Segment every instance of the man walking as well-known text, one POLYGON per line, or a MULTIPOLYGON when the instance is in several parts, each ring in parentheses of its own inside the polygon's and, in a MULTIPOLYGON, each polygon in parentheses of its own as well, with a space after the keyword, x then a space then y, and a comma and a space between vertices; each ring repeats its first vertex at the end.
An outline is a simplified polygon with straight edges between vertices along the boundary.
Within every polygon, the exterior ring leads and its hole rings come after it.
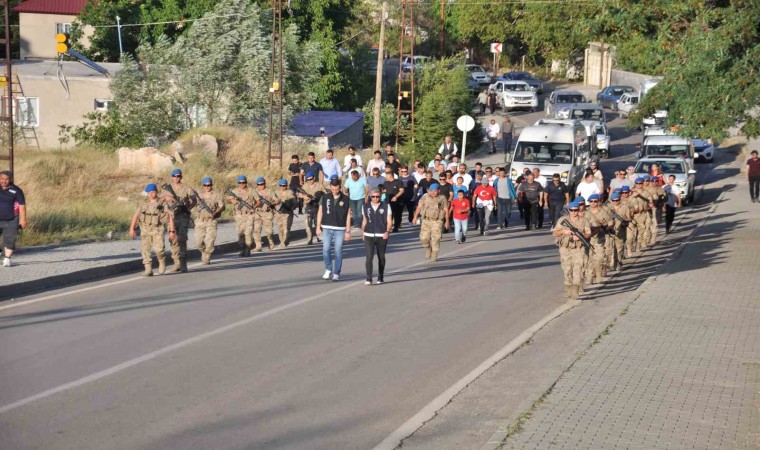
POLYGON ((254 193, 248 186, 246 176, 240 175, 237 179, 238 187, 231 191, 235 195, 242 200, 242 202, 231 196, 227 199, 233 206, 233 216, 236 223, 236 232, 240 249, 239 257, 249 257, 253 246, 254 209, 257 205, 257 200, 254 193))
POLYGON ((309 152, 307 156, 307 161, 302 164, 300 173, 302 180, 301 184, 304 184, 305 180, 305 176, 307 173, 311 173, 315 175, 316 182, 321 184, 323 180, 323 169, 320 163, 315 160, 315 152, 309 152))
POLYGON ((418 203, 414 218, 416 224, 418 216, 422 218, 422 224, 420 232, 420 240, 425 250, 425 256, 432 261, 437 261, 440 242, 442 235, 442 229, 445 222, 445 228, 448 229, 450 224, 448 210, 448 201, 439 195, 439 185, 435 183, 430 186, 428 193, 423 196, 418 203))
POLYGON ((570 195, 568 187, 565 183, 561 182, 560 175, 555 173, 552 177, 552 180, 546 188, 546 195, 545 197, 548 205, 550 222, 553 228, 555 225, 557 220, 560 218, 563 208, 569 204, 570 200, 570 195))
POLYGON ((352 144, 348 148, 348 154, 344 157, 343 172, 348 173, 352 166, 352 159, 356 161, 356 166, 363 167, 361 156, 356 154, 356 149, 352 144))
POLYGON ((344 185, 345 191, 349 197, 353 226, 359 228, 361 224, 362 205, 369 194, 369 189, 365 178, 360 178, 358 172, 352 172, 344 185))
POLYGON ((275 247, 273 235, 274 221, 274 211, 272 207, 276 199, 274 192, 266 187, 266 181, 264 177, 260 177, 256 179, 257 189, 255 193, 259 203, 254 220, 254 230, 253 234, 255 245, 254 252, 262 252, 262 231, 265 231, 267 236, 269 249, 273 251, 275 247))
POLYGON ((622 195, 617 192, 613 192, 610 196, 610 204, 608 208, 614 220, 614 224, 612 232, 608 235, 609 241, 607 244, 611 247, 610 256, 608 263, 611 270, 623 270, 624 253, 627 230, 631 220, 631 214, 628 206, 621 201, 622 195))
POLYGON ((407 219, 410 225, 413 223, 412 220, 414 212, 416 208, 416 196, 418 184, 416 178, 412 175, 409 174, 409 168, 406 166, 402 166, 400 170, 400 174, 398 178, 402 185, 404 190, 401 199, 403 208, 402 209, 402 217, 403 215, 403 210, 406 210, 408 216, 407 219))
POLYGON ((24 194, 22 190, 17 186, 11 183, 11 173, 3 170, 0 174, 0 234, 2 234, 3 256, 3 267, 12 267, 11 260, 15 247, 19 228, 24 229, 27 227, 27 213, 24 194), (16 213, 16 206, 18 209, 18 216, 16 213))
POLYGON ((330 192, 322 197, 319 207, 316 230, 318 236, 322 236, 323 249, 322 249, 325 271, 322 278, 327 281, 332 277, 332 281, 339 281, 342 267, 342 250, 343 242, 349 240, 351 223, 349 198, 341 192, 340 181, 336 179, 330 182, 330 192), (332 255, 333 250, 335 255, 334 261, 332 255))
POLYGON ((213 180, 209 176, 202 179, 202 189, 198 196, 198 201, 196 207, 195 232, 195 243, 201 254, 202 263, 206 265, 210 264, 212 254, 214 250, 217 231, 218 219, 225 208, 224 200, 221 193, 213 190, 213 180))
POLYGON ((497 95, 494 90, 495 89, 490 89, 490 90, 488 94, 488 98, 487 103, 490 108, 490 111, 491 115, 494 115, 497 107, 497 95))
POLYGON ((529 172, 524 182, 519 185, 517 192, 522 202, 524 213, 526 230, 534 229, 538 230, 538 215, 539 209, 542 205, 543 201, 543 195, 544 191, 542 186, 534 180, 533 172, 529 172))
POLYGON ((281 179, 278 183, 279 190, 277 191, 275 204, 279 211, 275 216, 278 230, 279 243, 278 247, 283 250, 289 243, 289 233, 293 222, 294 212, 297 208, 297 200, 294 194, 288 187, 287 180, 281 179))
POLYGON ((589 206, 585 217, 591 228, 591 235, 590 240, 592 250, 589 255, 588 264, 585 273, 586 284, 595 284, 601 282, 607 271, 607 255, 605 249, 607 242, 607 233, 611 230, 613 225, 611 216, 606 209, 600 208, 601 195, 594 194, 588 198, 589 206))
POLYGON ((665 212, 665 222, 666 234, 670 234, 676 211, 676 209, 681 207, 682 202, 680 188, 675 183, 676 178, 675 175, 670 175, 664 188, 667 195, 667 198, 664 206, 665 212))
POLYGON ((534 181, 541 185, 544 191, 542 195, 542 201, 539 205, 537 212, 537 226, 539 229, 543 227, 544 217, 544 206, 546 206, 547 200, 547 195, 546 191, 547 185, 547 179, 540 172, 540 168, 533 168, 532 172, 534 176, 534 181))
POLYGON ((504 145, 504 153, 507 154, 511 151, 512 146, 512 142, 514 135, 514 124, 511 120, 509 116, 506 116, 502 124, 501 129, 503 135, 504 145))
POLYGON ((489 124, 486 128, 487 135, 490 145, 489 154, 493 154, 496 153, 497 147, 497 142, 501 131, 499 126, 496 122, 496 120, 492 118, 489 124))
POLYGON ((166 269, 165 254, 165 225, 168 224, 170 233, 170 239, 174 238, 174 226, 165 201, 158 198, 158 189, 156 184, 148 184, 144 190, 147 194, 148 198, 139 202, 130 225, 129 234, 133 239, 136 235, 136 228, 139 224, 141 243, 141 254, 145 270, 144 276, 153 276, 151 250, 155 251, 158 264, 158 274, 164 274, 166 269))
POLYGON ((327 183, 336 176, 339 180, 343 177, 343 173, 340 164, 334 157, 333 150, 327 149, 325 157, 318 163, 322 166, 323 174, 323 178, 326 184, 327 183))
POLYGON ((305 176, 306 181, 299 193, 299 197, 305 202, 304 209, 306 216, 306 225, 307 245, 312 245, 316 229, 318 211, 321 198, 326 191, 321 183, 316 182, 314 173, 309 172, 305 176))
POLYGON ((495 200, 497 195, 493 187, 489 186, 487 178, 483 177, 481 181, 481 185, 474 190, 473 197, 478 215, 478 220, 480 227, 480 235, 488 234, 488 229, 490 224, 490 220, 494 207, 495 200))
POLYGON ((459 155, 459 150, 456 145, 456 144, 452 142, 452 138, 449 136, 445 136, 443 145, 442 143, 439 148, 437 153, 441 155, 446 161, 450 160, 453 155, 459 155))
POLYGON ((451 203, 450 208, 454 224, 455 241, 460 244, 466 241, 466 237, 469 217, 471 207, 469 199, 466 196, 466 191, 462 190, 456 192, 456 198, 451 203))
POLYGON ((373 159, 368 162, 367 167, 367 176, 369 177, 373 175, 376 168, 378 173, 384 173, 385 165, 386 165, 385 160, 382 159, 382 154, 380 150, 376 150, 373 155, 373 159))
POLYGON ((507 173, 505 168, 499 166, 498 171, 498 177, 495 179, 493 187, 497 194, 497 217, 498 229, 502 230, 507 228, 509 219, 511 214, 513 201, 517 196, 514 185, 511 180, 507 177, 507 173))
POLYGON ((370 191, 369 196, 370 201, 363 204, 361 210, 362 218, 361 227, 363 231, 363 235, 366 253, 366 259, 365 263, 366 275, 365 285, 370 286, 373 280, 373 269, 374 255, 377 254, 378 264, 378 276, 375 284, 379 285, 384 282, 384 272, 386 260, 385 255, 391 227, 391 216, 389 213, 387 204, 380 201, 381 194, 379 189, 375 188, 370 191))
POLYGON ((392 232, 398 232, 402 221, 404 204, 401 198, 404 194, 405 190, 403 183, 394 177, 394 173, 386 166, 385 180, 384 183, 387 201, 391 208, 393 227, 392 232))
POLYGON ((480 115, 485 115, 486 108, 488 101, 487 89, 484 89, 478 94, 477 98, 477 102, 479 107, 480 113, 480 115))
POLYGON ((586 256, 586 251, 581 242, 581 237, 588 239, 591 235, 591 229, 587 220, 579 216, 580 204, 575 201, 568 205, 569 213, 558 220, 552 233, 559 248, 561 265, 564 276, 565 294, 572 299, 576 299, 582 294, 583 286, 584 264, 586 256), (582 236, 580 236, 570 229, 571 225, 582 236))
POLYGON ((171 184, 166 185, 165 199, 169 204, 175 231, 173 240, 170 238, 172 256, 174 264, 172 270, 175 272, 187 272, 187 245, 188 233, 190 222, 190 211, 196 206, 197 202, 193 189, 182 183, 182 171, 179 169, 174 169, 171 174, 172 178, 171 184))
POLYGON ((753 203, 760 202, 760 160, 757 150, 753 150, 750 157, 747 161, 747 181, 748 179, 751 198, 753 203))

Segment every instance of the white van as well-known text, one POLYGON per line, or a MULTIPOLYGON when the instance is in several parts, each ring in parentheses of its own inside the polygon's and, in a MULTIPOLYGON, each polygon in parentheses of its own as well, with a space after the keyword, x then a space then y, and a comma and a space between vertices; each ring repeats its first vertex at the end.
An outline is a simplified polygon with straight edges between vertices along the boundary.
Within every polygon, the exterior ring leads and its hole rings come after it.
POLYGON ((687 162, 688 168, 690 170, 694 169, 695 152, 694 145, 691 139, 673 135, 654 135, 646 138, 639 155, 643 158, 651 156, 676 156, 684 158, 687 162))
POLYGON ((514 181, 522 174, 525 168, 531 169, 538 168, 545 177, 549 178, 556 173, 560 175, 561 181, 567 184, 573 193, 577 185, 582 179, 583 173, 591 158, 590 152, 591 146, 585 126, 577 120, 541 119, 532 126, 524 128, 518 138, 512 159, 510 177, 514 181))

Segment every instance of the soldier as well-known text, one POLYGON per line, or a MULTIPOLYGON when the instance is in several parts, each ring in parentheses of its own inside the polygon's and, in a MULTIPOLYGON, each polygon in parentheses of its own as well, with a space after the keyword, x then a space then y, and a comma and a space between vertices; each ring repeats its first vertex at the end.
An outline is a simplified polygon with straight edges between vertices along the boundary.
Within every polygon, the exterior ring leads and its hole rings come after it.
POLYGON ((192 188, 182 183, 182 173, 180 169, 174 169, 171 174, 173 183, 165 185, 164 199, 168 202, 174 224, 175 236, 173 240, 170 238, 172 257, 174 264, 172 270, 175 272, 187 272, 187 246, 188 232, 190 224, 190 210, 195 207, 197 201, 192 188))
POLYGON ((652 246, 657 242, 658 224, 662 222, 662 214, 664 202, 667 198, 667 194, 664 189, 659 183, 660 178, 657 176, 650 176, 648 186, 646 182, 644 190, 649 193, 648 198, 652 199, 653 208, 650 212, 651 226, 649 245, 652 246))
POLYGON ((233 214, 236 224, 236 231, 238 238, 238 242, 241 250, 239 256, 246 257, 250 256, 253 243, 253 232, 255 211, 253 210, 259 205, 254 192, 248 186, 246 176, 240 175, 237 179, 238 187, 230 191, 250 206, 247 206, 235 198, 230 196, 228 200, 234 207, 233 214))
POLYGON ((652 207, 651 199, 647 197, 648 193, 644 191, 643 186, 644 182, 644 178, 640 177, 636 179, 632 196, 636 211, 633 216, 633 223, 636 228, 636 240, 634 250, 642 251, 648 247, 651 239, 651 226, 650 211, 652 207))
POLYGON ((621 271, 623 269, 624 249, 628 225, 631 220, 631 214, 627 205, 621 201, 621 193, 613 192, 610 196, 610 200, 608 209, 613 217, 614 221, 613 231, 609 236, 608 244, 611 249, 611 253, 609 261, 609 267, 613 270, 621 271))
POLYGON ((635 251, 635 246, 638 235, 638 229, 633 221, 634 215, 639 212, 640 207, 640 203, 630 195, 632 190, 627 186, 623 186, 620 193, 621 197, 620 201, 621 205, 626 206, 628 210, 631 221, 626 229, 625 244, 625 258, 629 258, 635 251))
POLYGON ((254 252, 262 252, 262 227, 266 233, 270 251, 275 248, 274 244, 273 231, 274 213, 273 206, 276 199, 274 192, 266 187, 266 181, 264 177, 260 177, 256 179, 257 188, 255 194, 259 204, 256 209, 256 215, 254 221, 254 236, 255 245, 254 252))
POLYGON ((586 250, 582 244, 580 236, 571 230, 571 226, 587 240, 591 235, 591 228, 587 220, 579 216, 580 205, 577 200, 568 204, 568 214, 561 217, 555 225, 552 234, 559 248, 561 264, 564 276, 565 294, 572 299, 576 299, 582 294, 583 268, 586 250))
POLYGON ((412 221, 416 224, 418 216, 423 218, 420 233, 420 238, 422 245, 425 249, 426 257, 432 261, 437 261, 439 250, 439 245, 442 235, 442 227, 445 222, 445 228, 449 229, 448 201, 439 194, 439 185, 436 182, 429 187, 428 193, 422 196, 419 202, 412 221))
POLYGON ((585 275, 586 284, 596 284, 601 282, 607 271, 607 263, 605 247, 607 244, 607 233, 610 231, 613 224, 610 216, 608 212, 600 207, 600 200, 601 198, 599 194, 592 194, 588 200, 590 205, 585 216, 588 221, 591 228, 591 249, 588 264, 586 268, 585 275))
MULTIPOLYGON (((313 238, 315 234, 319 204, 321 196, 325 194, 324 188, 321 183, 316 182, 314 173, 310 172, 305 174, 305 182, 301 190, 298 194, 299 198, 303 199, 305 203, 304 207, 304 211, 306 215, 306 232, 308 241, 307 245, 313 245, 313 238)), ((321 242, 320 236, 316 238, 321 242)))
POLYGON ((222 194, 218 191, 213 191, 213 181, 209 176, 202 179, 202 192, 197 195, 198 203, 196 206, 195 235, 196 247, 200 250, 202 263, 206 265, 210 264, 211 256, 214 250, 217 228, 218 219, 225 208, 224 201, 222 194))
POLYGON ((276 216, 279 240, 279 248, 283 249, 289 244, 289 231, 293 221, 294 211, 298 206, 298 202, 293 193, 288 187, 288 181, 282 178, 278 183, 279 189, 276 194, 276 198, 275 205, 277 205, 280 212, 276 216))
POLYGON ((144 276, 153 276, 151 250, 155 251, 158 262, 158 274, 164 274, 166 269, 165 254, 165 240, 164 236, 165 230, 164 225, 168 223, 170 240, 175 238, 175 232, 174 225, 165 200, 158 198, 158 189, 156 184, 148 184, 145 189, 148 198, 139 202, 135 213, 130 224, 129 234, 133 239, 136 235, 135 228, 139 223, 141 242, 141 253, 145 269, 144 276))

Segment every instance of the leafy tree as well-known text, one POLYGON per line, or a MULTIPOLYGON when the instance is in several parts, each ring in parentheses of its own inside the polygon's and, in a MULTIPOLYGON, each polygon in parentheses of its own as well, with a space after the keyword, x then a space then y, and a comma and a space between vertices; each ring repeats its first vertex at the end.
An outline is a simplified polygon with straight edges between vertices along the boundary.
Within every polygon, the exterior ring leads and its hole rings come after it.
MULTIPOLYGON (((395 105, 388 103, 381 104, 380 122, 382 139, 388 138, 395 135, 397 118, 396 109, 395 105)), ((373 135, 374 131, 374 99, 370 99, 362 108, 356 110, 364 113, 364 133, 369 136, 373 135)), ((401 125, 402 129, 407 128, 409 123, 407 115, 401 115, 401 125)))

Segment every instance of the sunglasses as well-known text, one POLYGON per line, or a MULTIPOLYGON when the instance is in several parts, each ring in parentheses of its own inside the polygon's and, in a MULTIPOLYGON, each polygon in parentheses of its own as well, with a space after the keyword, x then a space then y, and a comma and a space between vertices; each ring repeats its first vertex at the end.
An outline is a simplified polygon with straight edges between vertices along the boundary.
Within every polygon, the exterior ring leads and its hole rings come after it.
POLYGON ((370 196, 370 198, 380 198, 380 196, 378 195, 374 195, 370 196))
POLYGON ((568 211, 573 212, 579 212, 579 209, 571 209, 568 211))
POLYGON ((597 203, 600 201, 596 200, 591 200, 588 202, 593 203, 597 203))
POLYGON ((212 184, 205 184, 202 186, 207 187, 211 187, 214 185, 212 184))
POLYGON ((617 199, 614 199, 610 201, 614 202, 618 202, 621 200, 617 199))
POLYGON ((263 183, 259 184, 256 185, 258 186, 265 186, 265 184, 263 183))
POLYGON ((178 178, 182 178, 182 175, 174 175, 171 177, 178 178))
POLYGON ((243 182, 238 182, 238 184, 247 184, 247 182, 245 181, 241 181, 243 182))

